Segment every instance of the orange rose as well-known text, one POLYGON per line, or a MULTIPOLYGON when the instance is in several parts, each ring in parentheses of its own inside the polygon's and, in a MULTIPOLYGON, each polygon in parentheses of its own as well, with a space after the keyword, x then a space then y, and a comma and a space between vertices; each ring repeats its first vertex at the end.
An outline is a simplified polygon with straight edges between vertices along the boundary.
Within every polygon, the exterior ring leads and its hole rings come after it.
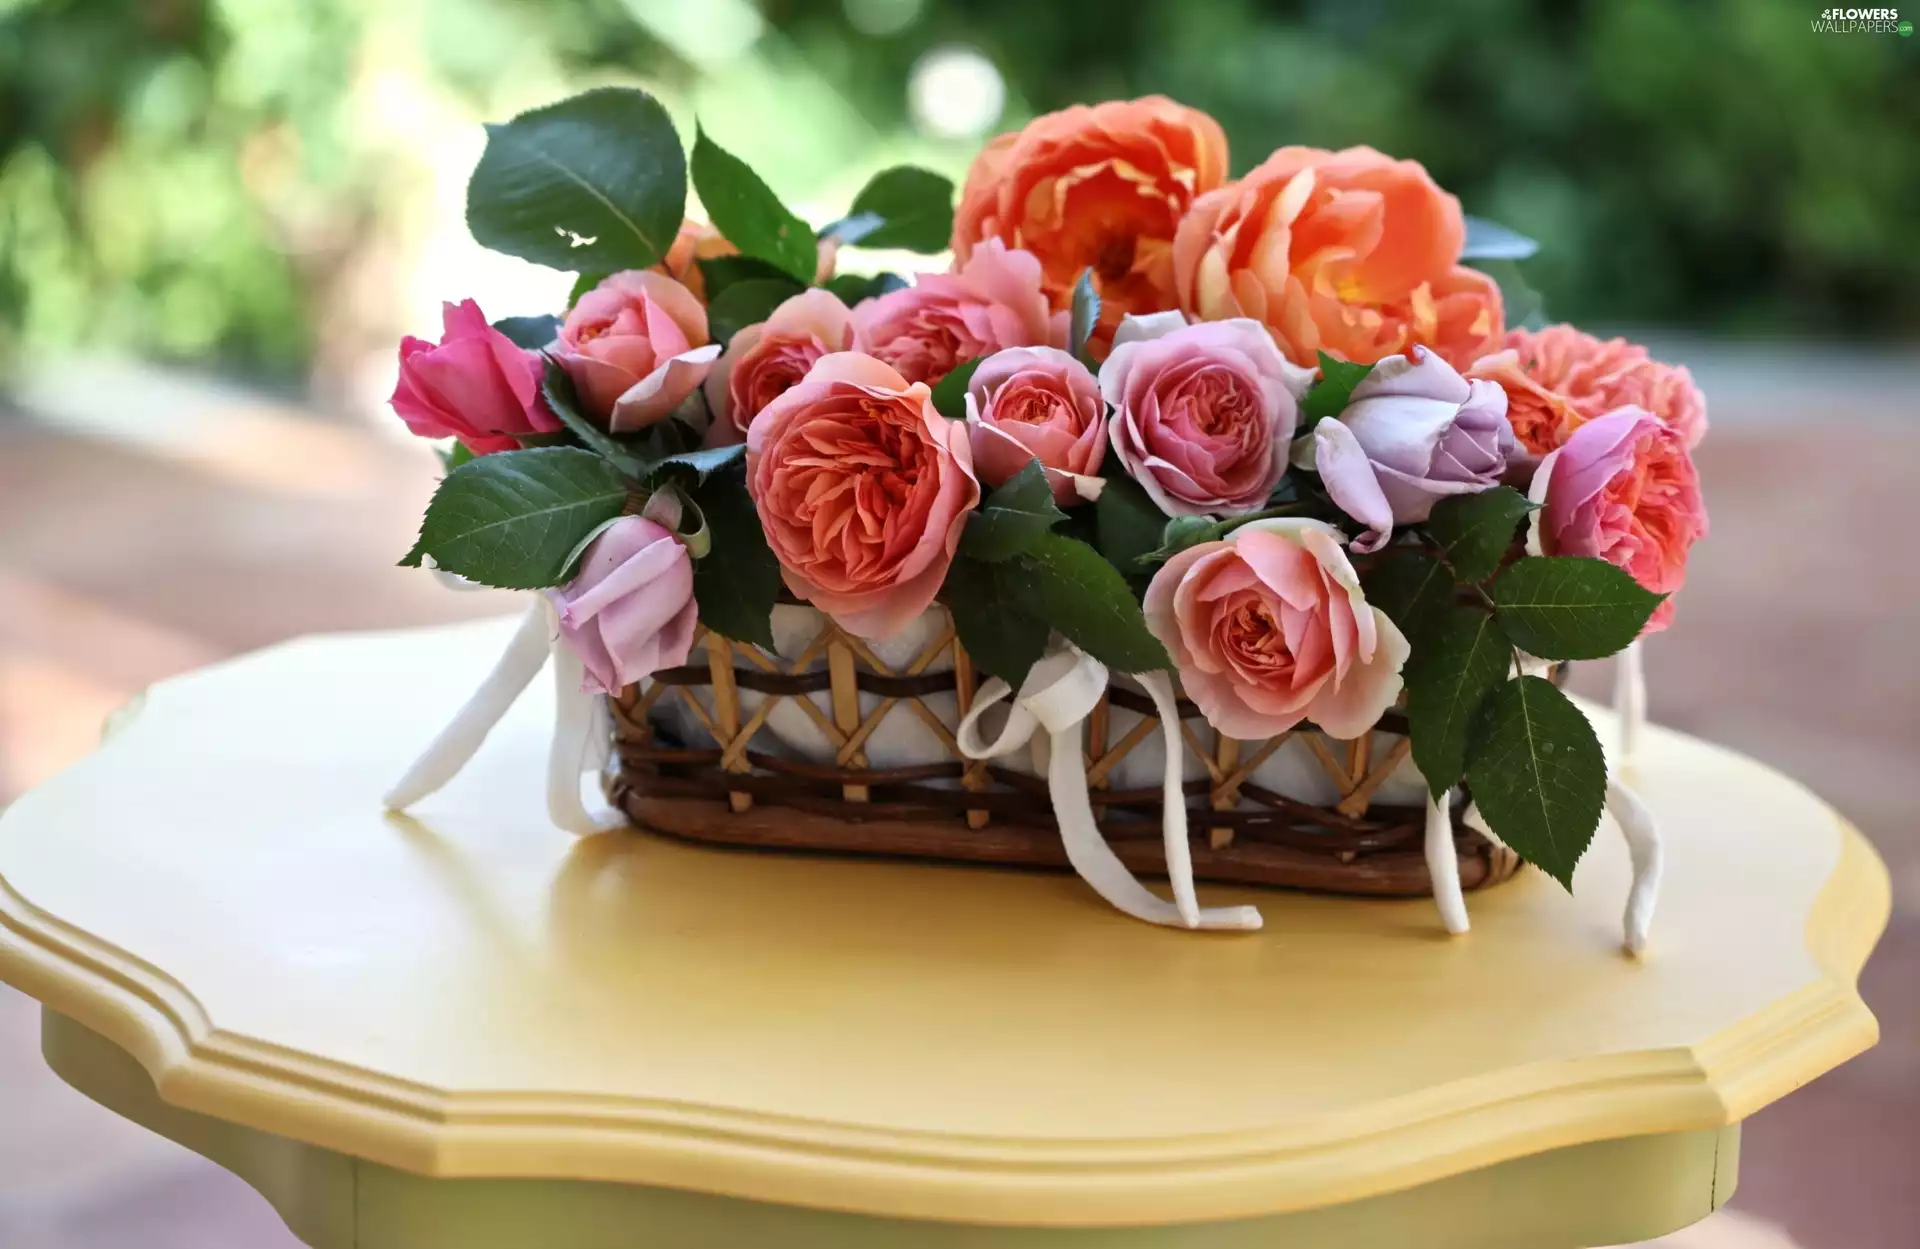
POLYGON ((972 163, 957 210, 952 245, 957 265, 964 265, 977 242, 995 238, 1038 256, 1044 269, 1044 287, 1055 309, 1069 306, 1072 287, 1086 269, 1093 268, 1102 303, 1100 343, 1105 346, 1123 315, 1168 310, 1176 303, 1171 247, 1177 226, 1195 197, 1222 185, 1227 175, 1227 143, 1219 125, 1205 114, 1158 95, 1139 99, 1073 107, 1035 119, 1022 130, 993 139, 972 163))
POLYGON ((1286 146, 1238 182, 1199 197, 1179 227, 1172 253, 1180 307, 1205 321, 1247 316, 1262 321, 1290 360, 1310 367, 1320 352, 1365 364, 1424 345, 1461 370, 1500 340, 1504 316, 1497 286, 1483 274, 1457 265, 1464 238, 1463 216, 1456 198, 1440 189, 1417 161, 1395 161, 1366 146, 1336 152, 1286 146))

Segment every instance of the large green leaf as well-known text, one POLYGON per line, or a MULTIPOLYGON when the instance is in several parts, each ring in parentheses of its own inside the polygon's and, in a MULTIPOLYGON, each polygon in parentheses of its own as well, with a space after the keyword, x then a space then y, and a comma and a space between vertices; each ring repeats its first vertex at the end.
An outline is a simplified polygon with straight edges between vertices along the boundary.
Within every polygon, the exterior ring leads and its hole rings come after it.
POLYGON ((953 617, 958 637, 977 667, 1018 687, 1045 650, 1051 630, 1045 621, 1031 614, 1015 596, 1011 583, 1015 574, 1009 564, 992 564, 962 556, 951 564, 941 595, 953 617))
POLYGON ((1518 522, 1537 507, 1512 487, 1498 486, 1475 494, 1450 496, 1437 502, 1426 525, 1429 536, 1440 546, 1444 557, 1452 567, 1459 582, 1477 583, 1493 575, 1512 545, 1518 522))
POLYGON ((1491 592, 1503 629, 1516 645, 1533 656, 1557 660, 1597 659, 1612 655, 1637 638, 1654 610, 1667 596, 1645 590, 1627 572, 1597 557, 1525 557, 1508 566, 1493 582, 1491 592))
POLYGON ((1167 518, 1138 483, 1121 471, 1114 471, 1107 478, 1094 507, 1098 548, 1101 554, 1125 574, 1132 575, 1141 571, 1139 561, 1160 548, 1167 518))
POLYGON ((765 280, 777 282, 795 293, 805 288, 803 284, 769 262, 749 256, 731 254, 722 256, 699 259, 695 262, 702 276, 705 297, 710 302, 718 297, 729 287, 737 282, 751 280, 765 280))
POLYGON ((489 126, 486 149, 468 184, 467 219, 473 238, 484 246, 559 270, 602 273, 649 266, 661 260, 677 234, 686 200, 686 167, 679 140, 664 109, 648 93, 628 88, 600 88, 521 115, 503 125, 489 126))
POLYGON ((855 198, 847 217, 827 228, 824 233, 846 244, 872 248, 896 248, 931 254, 946 250, 950 244, 954 217, 954 186, 950 179, 933 171, 913 166, 897 166, 877 173, 855 198))
POLYGON ((1050 484, 1039 459, 1035 458, 999 487, 990 492, 978 510, 968 517, 959 548, 960 555, 992 563, 1004 562, 1030 550, 1041 536, 1068 518, 1056 504, 1050 484))
POLYGON ((778 562, 769 546, 746 484, 744 461, 736 459, 696 484, 688 494, 704 516, 711 538, 711 554, 694 562, 694 593, 701 620, 709 628, 726 637, 772 650, 774 646, 770 617, 782 583, 778 562))
POLYGON ((429 554, 440 568, 485 585, 514 589, 535 589, 558 585, 566 578, 570 556, 595 528, 621 514, 628 498, 628 483, 616 469, 596 453, 576 448, 557 447, 496 453, 478 457, 453 470, 441 484, 427 508, 418 542, 401 563, 415 567, 429 554))
POLYGON ((1591 841, 1602 811, 1606 780, 1605 756, 1589 721, 1549 680, 1525 675, 1498 684, 1482 702, 1468 748, 1467 777, 1481 814, 1504 843, 1570 889, 1574 868, 1591 841))
POLYGON ((1450 608, 1414 652, 1406 669, 1407 712, 1414 759, 1436 798, 1457 783, 1465 768, 1468 738, 1484 696, 1508 675, 1513 654, 1512 647, 1489 612, 1464 606, 1450 608))
POLYGON ((1163 669, 1171 663, 1163 646, 1147 628, 1140 606, 1121 574, 1090 545, 1050 531, 1037 538, 1027 552, 1006 563, 1013 597, 1029 614, 1048 623, 1089 654, 1111 668, 1125 673, 1163 669))
POLYGON ((1362 585, 1369 603, 1385 611, 1418 651, 1424 638, 1438 625, 1454 601, 1455 589, 1453 578, 1444 565, 1429 555, 1404 546, 1382 552, 1362 574, 1362 585))
POLYGON ((747 165, 715 143, 698 127, 690 165, 695 189, 714 227, 745 256, 764 260, 801 283, 811 283, 818 263, 815 237, 807 224, 791 212, 747 165))
POLYGON ((1335 359, 1323 351, 1318 354, 1321 377, 1308 392, 1301 406, 1300 432, 1304 433, 1320 420, 1335 417, 1349 405, 1353 391, 1373 369, 1371 365, 1355 364, 1335 359))
POLYGON ((710 336, 713 341, 726 345, 741 328, 765 321, 780 304, 804 288, 788 279, 746 278, 727 285, 709 304, 707 310, 710 336))

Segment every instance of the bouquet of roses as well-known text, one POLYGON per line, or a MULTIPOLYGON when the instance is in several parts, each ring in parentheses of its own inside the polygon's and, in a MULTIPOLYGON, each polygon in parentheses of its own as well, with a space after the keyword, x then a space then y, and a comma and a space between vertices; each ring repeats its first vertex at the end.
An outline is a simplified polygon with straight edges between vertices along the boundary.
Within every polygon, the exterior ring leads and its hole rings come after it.
POLYGON ((1690 450, 1705 430, 1704 402, 1685 371, 1566 326, 1509 331, 1500 282, 1533 244, 1463 213, 1418 164, 1371 151, 1283 147, 1235 181, 1217 123, 1163 97, 1066 109, 988 143, 960 188, 927 169, 896 167, 874 176, 840 219, 814 230, 741 161, 698 132, 689 158, 659 103, 638 90, 600 89, 494 127, 469 187, 468 224, 483 245, 579 275, 566 313, 488 321, 472 301, 447 305, 441 342, 404 341, 393 407, 417 435, 455 440, 409 562, 489 585, 547 591, 592 689, 613 691, 685 662, 698 625, 771 650, 770 613, 783 594, 817 607, 858 638, 888 638, 939 602, 977 666, 1016 687, 1048 650, 1068 644, 1120 673, 1167 672, 1222 735, 1264 740, 1308 721, 1337 738, 1359 737, 1403 698, 1414 760, 1434 796, 1467 780, 1484 821, 1516 852, 1566 883, 1599 822, 1608 771, 1596 734, 1536 663, 1603 657, 1666 625, 1692 543, 1707 527, 1690 450), (952 253, 948 270, 909 278, 843 272, 847 247, 952 253), (689 178, 711 225, 682 220, 689 178))

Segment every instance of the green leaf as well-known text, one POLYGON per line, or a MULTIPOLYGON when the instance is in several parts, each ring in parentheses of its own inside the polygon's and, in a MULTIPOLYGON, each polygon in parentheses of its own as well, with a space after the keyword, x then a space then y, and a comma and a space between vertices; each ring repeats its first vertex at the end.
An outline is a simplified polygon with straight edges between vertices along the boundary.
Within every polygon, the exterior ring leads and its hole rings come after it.
POLYGON ((1512 545, 1518 522, 1537 507, 1512 487, 1498 486, 1475 494, 1450 496, 1435 503, 1426 526, 1428 534, 1442 549, 1442 554, 1462 583, 1478 583, 1493 575, 1512 545))
POLYGON ((816 239, 807 224, 792 213, 748 166, 716 144, 698 126, 690 165, 694 187, 714 227, 744 255, 764 260, 803 284, 812 282, 817 266, 816 239))
POLYGON ((845 244, 873 248, 897 248, 928 254, 946 251, 951 241, 954 213, 954 186, 951 180, 933 171, 913 166, 897 166, 877 173, 855 198, 847 216, 821 232, 845 244))
POLYGON ((494 453, 474 459, 449 473, 428 505, 419 540, 401 563, 419 567, 423 555, 431 555, 439 567, 485 585, 514 589, 539 589, 562 583, 571 553, 595 528, 622 513, 628 497, 628 482, 608 463, 594 452, 568 447, 494 453))
POLYGON ((581 297, 595 288, 611 274, 598 272, 583 272, 578 274, 568 296, 567 306, 570 311, 579 301, 581 297))
POLYGON ((760 259, 739 255, 726 255, 717 257, 698 259, 695 264, 701 272, 706 298, 711 301, 736 282, 756 279, 775 281, 787 286, 796 293, 805 287, 776 266, 760 259))
POLYGON ((505 125, 489 126, 487 146, 467 188, 467 220, 472 235, 481 245, 559 270, 602 273, 650 266, 662 259, 677 234, 686 198, 686 167, 679 140, 663 107, 648 93, 628 88, 600 88, 518 116, 505 125))
POLYGON ((1372 370, 1372 365, 1355 364, 1335 359, 1323 351, 1318 354, 1321 377, 1309 391, 1301 406, 1302 419, 1299 432, 1304 433, 1321 420, 1336 416, 1349 405, 1353 391, 1372 370))
POLYGON ((1481 702, 1489 691, 1509 674, 1513 648, 1489 613, 1460 605, 1449 609, 1414 652, 1406 669, 1407 711, 1413 756, 1436 799, 1457 783, 1465 768, 1468 738, 1481 702))
POLYGON ((1490 590, 1503 628, 1516 645, 1533 656, 1557 660, 1597 659, 1612 655, 1637 638, 1654 610, 1667 596, 1645 590, 1627 572, 1597 557, 1525 557, 1508 566, 1494 581, 1490 590))
POLYGON ((780 304, 804 288, 788 279, 764 279, 754 278, 733 282, 709 302, 707 310, 710 336, 713 341, 725 344, 742 328, 765 321, 780 304))
POLYGON ((746 483, 744 461, 737 459, 699 482, 688 494, 703 515, 711 537, 711 554, 693 563, 694 594, 702 623, 723 636, 770 650, 774 648, 770 619, 782 582, 778 562, 768 544, 746 483))
POLYGON ((968 516, 959 548, 959 554, 990 563, 1003 562, 1030 550, 1037 539, 1068 518, 1056 505, 1052 489, 1039 459, 1035 458, 987 496, 980 509, 968 516))
POLYGON ((1107 479, 1094 507, 1098 551, 1115 567, 1126 572, 1136 572, 1141 560, 1159 548, 1167 519, 1143 488, 1123 472, 1113 472, 1107 479))
POLYGON ((1362 575, 1362 583, 1368 602, 1384 611, 1419 651, 1422 641, 1439 622, 1454 601, 1455 588, 1452 576, 1437 559, 1415 550, 1402 547, 1383 552, 1362 575))
POLYGON ((1093 270, 1089 268, 1083 272, 1073 288, 1071 304, 1069 345, 1070 353, 1091 367, 1095 367, 1087 353, 1087 345, 1099 322, 1101 311, 1101 301, 1093 282, 1093 270))
POLYGON ((1467 216, 1465 220, 1465 241, 1459 260, 1524 260, 1534 255, 1539 249, 1538 242, 1509 228, 1485 219, 1467 216))
POLYGON ((704 481, 713 473, 742 459, 746 449, 744 443, 723 446, 696 448, 667 455, 647 465, 645 475, 650 482, 665 473, 679 471, 683 476, 690 471, 696 482, 704 481))
POLYGON ((940 596, 952 615, 959 639, 979 669, 1004 680, 1017 689, 1033 664, 1043 655, 1051 630, 1045 621, 1029 613, 1014 597, 1010 567, 962 557, 951 564, 940 596))
POLYGON ((463 443, 456 440, 449 446, 437 449, 444 471, 450 472, 475 458, 473 452, 463 443))
POLYGON ((576 393, 571 378, 558 362, 550 358, 546 362, 541 387, 546 404, 566 429, 579 439, 587 448, 603 458, 618 471, 631 479, 638 480, 646 477, 647 469, 639 449, 630 443, 602 429, 578 410, 576 393))
POLYGON ((517 346, 531 350, 544 348, 555 342, 560 328, 560 319, 551 315, 507 317, 494 322, 491 327, 502 333, 517 346))
POLYGON ((1029 550, 1006 563, 1012 595, 1028 614, 1049 623, 1087 653, 1113 669, 1123 672, 1140 672, 1166 668, 1170 661, 1163 646, 1148 629, 1140 607, 1120 572, 1085 543, 1051 532, 1040 535, 1029 550))
POLYGON ((896 273, 883 272, 874 275, 838 274, 826 283, 825 288, 835 295, 850 308, 868 298, 874 298, 906 287, 910 284, 896 273))
POLYGON ((1532 675, 1500 682, 1483 700, 1468 748, 1467 777, 1475 802, 1490 828, 1523 859, 1541 868, 1570 890, 1574 868, 1591 841, 1602 811, 1606 779, 1605 756, 1590 723, 1577 707, 1549 681, 1532 675))
POLYGON ((967 415, 965 397, 968 386, 984 357, 961 362, 932 387, 932 400, 937 411, 950 420, 965 420, 967 415))

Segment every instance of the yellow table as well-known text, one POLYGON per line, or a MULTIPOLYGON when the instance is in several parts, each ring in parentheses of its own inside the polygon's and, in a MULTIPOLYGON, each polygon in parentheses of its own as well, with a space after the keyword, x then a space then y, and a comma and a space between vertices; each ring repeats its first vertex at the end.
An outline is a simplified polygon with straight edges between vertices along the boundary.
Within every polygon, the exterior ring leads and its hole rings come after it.
POLYGON ((1368 902, 1211 888, 1209 902, 1259 901, 1269 922, 1260 934, 1191 934, 1148 927, 1113 913, 1072 876, 725 852, 619 832, 576 843, 543 822, 543 704, 530 695, 461 778, 408 819, 383 814, 378 797, 484 671, 510 625, 485 625, 302 641, 155 687, 94 756, 18 802, 0 821, 0 976, 46 1003, 45 1053, 62 1077, 118 1112, 204 1153, 252 1182, 317 1249, 771 1249, 1149 1247, 1192 1249, 1550 1249, 1648 1238, 1705 1216, 1732 1190, 1740 1119, 1873 1043, 1877 1031, 1854 982, 1889 910, 1886 871, 1856 832, 1793 781, 1720 749, 1665 731, 1651 734, 1634 781, 1667 830, 1670 863, 1651 954, 1639 963, 1617 953, 1626 857, 1605 828, 1569 896, 1537 873, 1473 897, 1474 933, 1446 939, 1428 902, 1368 902))

